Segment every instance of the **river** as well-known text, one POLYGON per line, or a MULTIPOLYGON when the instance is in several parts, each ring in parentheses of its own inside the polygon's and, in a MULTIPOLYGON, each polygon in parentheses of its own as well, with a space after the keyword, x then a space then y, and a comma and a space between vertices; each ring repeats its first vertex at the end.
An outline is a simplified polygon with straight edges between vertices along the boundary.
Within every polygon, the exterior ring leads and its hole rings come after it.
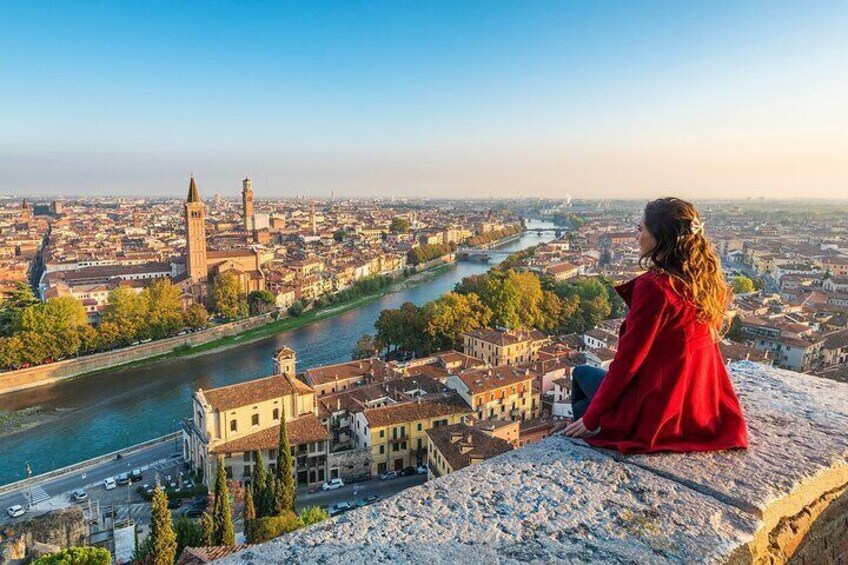
MULTIPOLYGON (((380 300, 344 314, 235 348, 192 358, 177 358, 135 368, 117 369, 78 379, 0 396, 0 416, 36 407, 47 415, 43 423, 0 438, 0 486, 25 477, 25 466, 28 462, 36 475, 176 431, 180 420, 191 415, 191 396, 197 388, 209 389, 270 375, 272 369, 271 354, 285 344, 297 351, 297 371, 350 360, 355 343, 362 334, 374 332, 373 325, 382 309, 395 308, 408 301, 421 305, 451 290, 463 277, 484 272, 505 256, 494 256, 491 263, 458 263, 441 276, 411 288, 388 294, 380 300)), ((530 231, 519 239, 498 247, 497 251, 517 251, 553 238, 553 233, 539 234, 530 231)), ((554 227, 550 223, 528 222, 528 227, 554 227)))

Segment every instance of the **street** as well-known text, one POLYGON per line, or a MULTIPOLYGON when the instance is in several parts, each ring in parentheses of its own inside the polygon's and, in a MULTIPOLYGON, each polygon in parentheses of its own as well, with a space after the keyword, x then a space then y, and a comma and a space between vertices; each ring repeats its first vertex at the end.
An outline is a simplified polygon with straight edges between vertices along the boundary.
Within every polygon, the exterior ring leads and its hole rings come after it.
MULTIPOLYGON (((166 442, 135 451, 118 459, 114 459, 41 481, 34 479, 32 485, 0 495, 1 524, 12 521, 22 521, 30 517, 70 504, 69 494, 74 490, 82 488, 87 491, 92 505, 99 501, 101 508, 110 504, 116 504, 139 503, 143 501, 134 491, 141 484, 155 482, 153 466, 159 463, 159 467, 164 471, 179 464, 182 460, 173 458, 175 446, 173 442, 166 442), (146 471, 141 482, 128 486, 120 486, 110 491, 106 491, 103 485, 103 480, 108 477, 115 477, 121 473, 130 471, 137 468, 146 471), (30 491, 32 491, 33 505, 23 517, 11 519, 6 512, 7 507, 18 504, 27 509, 30 491)), ((85 502, 83 507, 88 508, 89 504, 85 502)))
MULTIPOLYGON (((85 468, 40 481, 36 477, 31 485, 0 495, 0 524, 23 521, 46 512, 73 504, 70 495, 75 489, 85 489, 89 499, 80 503, 89 518, 96 517, 98 506, 102 514, 113 505, 118 519, 124 519, 128 513, 142 528, 149 523, 150 504, 135 492, 138 487, 146 484, 154 485, 157 476, 176 475, 183 465, 182 457, 174 457, 174 442, 166 442, 141 449, 130 454, 85 468), (144 474, 141 481, 106 491, 102 480, 140 468, 144 474), (31 492, 33 503, 24 516, 11 519, 6 512, 7 507, 18 504, 27 509, 31 492)), ((426 475, 415 475, 386 481, 377 479, 353 484, 331 491, 322 491, 320 485, 298 488, 297 505, 298 510, 308 506, 320 506, 325 508, 344 501, 354 505, 361 499, 370 496, 376 496, 383 500, 407 488, 423 484, 426 480, 426 475)), ((178 516, 182 510, 176 509, 173 515, 178 516)))

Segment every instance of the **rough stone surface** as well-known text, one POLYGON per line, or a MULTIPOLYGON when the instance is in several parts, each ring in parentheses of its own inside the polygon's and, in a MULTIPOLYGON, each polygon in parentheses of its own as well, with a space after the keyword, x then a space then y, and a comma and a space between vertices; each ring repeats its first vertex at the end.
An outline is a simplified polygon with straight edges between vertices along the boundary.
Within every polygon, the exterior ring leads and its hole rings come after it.
POLYGON ((749 423, 750 449, 711 453, 638 455, 626 456, 607 450, 590 448, 583 441, 554 437, 404 492, 388 500, 246 550, 222 560, 226 563, 549 563, 783 563, 797 551, 805 556, 840 556, 838 525, 846 521, 844 494, 848 479, 848 385, 742 362, 733 366, 733 378, 749 423))

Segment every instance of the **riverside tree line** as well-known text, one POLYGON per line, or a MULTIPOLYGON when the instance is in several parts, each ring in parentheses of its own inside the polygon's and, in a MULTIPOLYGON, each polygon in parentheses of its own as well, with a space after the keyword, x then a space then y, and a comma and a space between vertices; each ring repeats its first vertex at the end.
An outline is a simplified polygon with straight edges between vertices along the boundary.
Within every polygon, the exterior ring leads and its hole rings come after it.
MULTIPOLYGON (((157 279, 140 292, 129 287, 119 287, 109 292, 107 304, 96 327, 89 323, 88 314, 81 301, 71 296, 53 298, 44 302, 40 301, 29 286, 19 283, 0 303, 0 369, 13 369, 91 353, 106 351, 144 341, 170 337, 186 330, 196 330, 209 326, 209 315, 216 315, 223 322, 268 312, 276 312, 275 296, 267 291, 242 292, 238 278, 233 273, 223 273, 213 280, 210 292, 209 310, 198 303, 184 308, 180 290, 167 279, 157 279)), ((321 308, 360 298, 384 290, 392 284, 393 278, 386 276, 372 276, 360 280, 345 290, 318 299, 314 307, 321 308)), ((304 312, 306 306, 298 300, 289 310, 289 315, 298 316, 304 312)))
POLYGON ((484 274, 467 277, 460 282, 453 291, 420 307, 408 302, 395 309, 383 310, 375 323, 376 334, 363 334, 352 353, 356 359, 391 352, 413 353, 420 357, 440 350, 461 349, 462 334, 485 326, 495 326, 513 329, 536 328, 548 334, 583 332, 594 327, 607 318, 624 316, 625 304, 614 290, 611 282, 603 277, 588 277, 562 281, 530 272, 518 272, 509 267, 509 263, 503 268, 498 267, 484 274))

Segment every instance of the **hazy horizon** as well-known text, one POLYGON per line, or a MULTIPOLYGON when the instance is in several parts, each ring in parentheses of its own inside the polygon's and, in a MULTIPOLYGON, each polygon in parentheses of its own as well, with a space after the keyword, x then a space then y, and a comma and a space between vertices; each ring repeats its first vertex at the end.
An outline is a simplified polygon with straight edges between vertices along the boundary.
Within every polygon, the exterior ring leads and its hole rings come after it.
POLYGON ((837 2, 586 3, 496 2, 216 4, 195 3, 142 5, 32 2, 0 5, 0 69, 4 124, 0 131, 0 194, 75 196, 182 197, 193 170, 204 197, 237 195, 245 174, 253 178, 257 199, 308 196, 426 198, 555 198, 638 199, 670 194, 694 200, 764 198, 841 199, 848 190, 848 36, 848 4, 837 2))

